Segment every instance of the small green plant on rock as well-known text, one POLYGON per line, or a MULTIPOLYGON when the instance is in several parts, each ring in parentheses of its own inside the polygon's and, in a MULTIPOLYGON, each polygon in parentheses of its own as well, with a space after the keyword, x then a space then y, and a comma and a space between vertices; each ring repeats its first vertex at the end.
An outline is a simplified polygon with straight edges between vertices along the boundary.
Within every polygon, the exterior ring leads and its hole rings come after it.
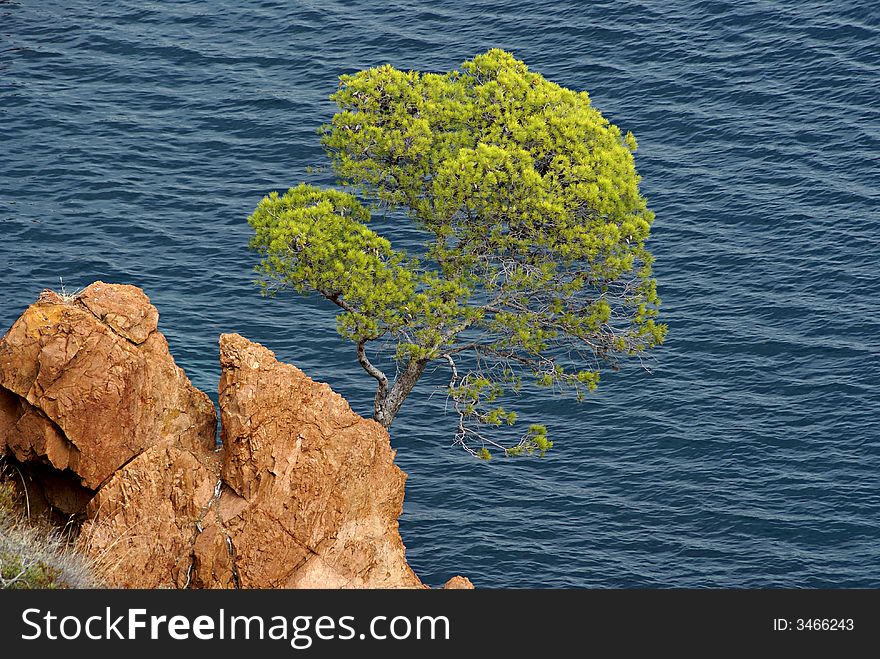
POLYGON ((95 587, 97 583, 92 573, 91 562, 73 551, 61 534, 46 523, 28 519, 25 514, 21 496, 11 482, 12 475, 11 470, 0 464, 0 589, 62 589, 95 587))

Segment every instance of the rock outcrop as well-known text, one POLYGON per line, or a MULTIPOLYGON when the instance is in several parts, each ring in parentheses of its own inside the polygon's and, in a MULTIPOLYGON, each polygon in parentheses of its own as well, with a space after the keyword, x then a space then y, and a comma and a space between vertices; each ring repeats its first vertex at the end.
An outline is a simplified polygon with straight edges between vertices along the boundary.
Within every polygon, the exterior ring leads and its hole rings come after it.
POLYGON ((216 412, 208 396, 194 388, 170 355, 165 337, 157 330, 158 314, 140 288, 96 282, 70 300, 47 290, 14 324, 0 342, 0 446, 31 471, 45 475, 33 480, 42 487, 46 500, 55 508, 66 514, 79 514, 97 490, 123 466, 153 445, 164 444, 205 448, 214 446, 216 412))
POLYGON ((442 589, 474 589, 473 583, 466 577, 457 575, 448 580, 444 585, 442 589))
MULTIPOLYGON (((236 334, 225 334, 220 339, 222 449, 216 445, 216 412, 208 396, 194 387, 173 360, 158 326, 158 312, 139 288, 96 282, 74 297, 45 291, 0 340, 0 450, 25 474, 31 500, 41 499, 54 511, 82 520, 78 546, 100 564, 107 586, 131 588, 424 588, 408 565, 398 529, 406 476, 395 464, 387 432, 377 423, 361 418, 329 386, 312 381, 296 367, 278 362, 271 351, 236 334)), ((446 588, 473 587, 466 578, 454 577, 446 588)))
POLYGON ((402 510, 405 476, 395 463, 387 431, 374 421, 363 419, 352 411, 346 401, 324 384, 316 383, 296 367, 277 362, 273 352, 234 333, 220 336, 221 379, 219 396, 224 454, 222 477, 226 487, 220 498, 216 519, 234 545, 238 576, 243 587, 275 588, 420 587, 421 583, 406 562, 397 520, 402 510))

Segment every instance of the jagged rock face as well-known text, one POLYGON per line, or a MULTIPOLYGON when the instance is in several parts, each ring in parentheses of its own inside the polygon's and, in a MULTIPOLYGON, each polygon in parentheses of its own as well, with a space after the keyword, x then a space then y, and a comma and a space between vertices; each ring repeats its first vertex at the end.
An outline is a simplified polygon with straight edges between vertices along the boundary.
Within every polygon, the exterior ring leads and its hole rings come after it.
MULTIPOLYGON (((157 329, 158 314, 140 288, 97 282, 72 299, 47 291, 31 305, 0 341, 0 455, 12 456, 28 483, 38 484, 43 500, 57 512, 84 517, 77 546, 97 561, 105 586, 128 588, 315 588, 424 587, 406 562, 397 522, 403 503, 405 475, 395 464, 387 432, 379 424, 359 417, 329 386, 312 381, 295 367, 277 362, 272 352, 233 333, 220 339, 222 450, 215 446, 216 414, 210 399, 194 387, 170 356, 165 338, 157 329)), ((446 587, 468 587, 470 582, 457 576, 446 587)))
POLYGON ((237 577, 242 587, 272 588, 281 587, 335 588, 346 587, 421 587, 421 583, 406 563, 397 521, 402 509, 405 475, 395 464, 387 431, 374 421, 361 418, 328 385, 314 382, 296 367, 278 362, 271 351, 236 334, 223 334, 220 339, 220 401, 224 457, 222 476, 226 487, 219 501, 217 520, 232 541, 237 577))
POLYGON ((82 527, 78 541, 79 547, 98 562, 107 586, 118 588, 186 588, 192 585, 192 547, 198 536, 200 524, 218 488, 219 456, 206 448, 190 448, 167 441, 150 447, 115 473, 88 504, 88 520, 82 527))
POLYGON ((45 498, 63 513, 82 513, 83 502, 121 467, 151 446, 165 442, 191 447, 213 446, 217 416, 209 397, 192 385, 170 355, 165 337, 157 329, 158 313, 144 293, 136 287, 95 282, 71 300, 47 291, 20 316, 0 342, 0 444, 22 464, 46 465, 69 476, 60 492, 48 487, 45 498), (83 490, 72 494, 77 481, 83 490))

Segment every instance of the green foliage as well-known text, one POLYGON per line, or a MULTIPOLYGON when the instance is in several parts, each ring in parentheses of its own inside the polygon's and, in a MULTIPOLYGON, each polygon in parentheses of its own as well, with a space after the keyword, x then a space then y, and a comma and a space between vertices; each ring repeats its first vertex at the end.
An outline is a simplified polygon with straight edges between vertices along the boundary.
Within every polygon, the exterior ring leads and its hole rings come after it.
POLYGON ((6 465, 2 461, 0 457, 0 523, 4 522, 7 518, 14 515, 20 504, 20 497, 11 483, 10 483, 6 465))
POLYGON ((406 305, 415 299, 415 263, 407 263, 405 255, 391 249, 390 243, 365 226, 370 214, 352 195, 302 184, 281 196, 275 191, 263 199, 248 220, 256 232, 249 245, 264 257, 257 270, 266 278, 261 282, 268 291, 271 281, 284 283, 303 293, 314 290, 329 298, 335 298, 347 307, 339 319, 339 331, 345 338, 376 338, 389 331, 398 331, 405 323, 406 305))
MULTIPOLYGON (((587 93, 566 89, 529 70, 509 53, 494 49, 445 74, 403 72, 386 65, 343 76, 332 98, 340 108, 328 126, 321 128, 322 142, 341 183, 377 203, 403 209, 424 233, 425 256, 420 262, 368 229, 369 213, 351 194, 304 185, 264 198, 248 221, 256 230, 251 245, 263 257, 259 267, 266 288, 287 285, 300 292, 317 292, 337 304, 342 310, 337 324, 341 335, 359 344, 385 337, 394 344, 394 356, 414 374, 395 381, 402 402, 424 368, 415 368, 437 359, 448 360, 453 372, 449 393, 463 419, 494 427, 513 425, 516 415, 495 404, 503 395, 516 394, 528 373, 536 385, 574 392, 578 398, 596 388, 603 368, 618 369, 620 359, 637 355, 662 343, 667 327, 657 322, 660 302, 646 244, 654 216, 640 192, 633 155, 636 139, 609 122, 593 107, 587 93)), ((532 426, 507 455, 544 454, 552 445, 543 426, 532 426)), ((457 440, 471 452, 484 456, 469 446, 487 439, 460 423, 457 440)), ((388 425, 387 408, 380 408, 381 378, 375 417, 388 425)))
POLYGON ((18 554, 0 551, 0 584, 9 589, 58 589, 61 585, 60 578, 62 574, 61 570, 40 560, 30 561, 18 554))
POLYGON ((506 455, 511 456, 531 455, 536 454, 541 458, 553 446, 553 442, 548 440, 546 427, 538 424, 534 424, 529 427, 528 432, 516 446, 505 449, 506 455))

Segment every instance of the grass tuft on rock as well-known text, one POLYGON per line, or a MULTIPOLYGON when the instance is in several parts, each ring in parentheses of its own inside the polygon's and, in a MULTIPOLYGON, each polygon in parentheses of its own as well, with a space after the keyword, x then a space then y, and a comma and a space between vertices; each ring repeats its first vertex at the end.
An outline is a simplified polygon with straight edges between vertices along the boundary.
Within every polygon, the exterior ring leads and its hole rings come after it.
POLYGON ((65 536, 46 522, 29 519, 25 494, 20 493, 13 484, 14 470, 0 462, 0 589, 74 589, 99 587, 91 562, 86 558, 76 553, 65 536))

